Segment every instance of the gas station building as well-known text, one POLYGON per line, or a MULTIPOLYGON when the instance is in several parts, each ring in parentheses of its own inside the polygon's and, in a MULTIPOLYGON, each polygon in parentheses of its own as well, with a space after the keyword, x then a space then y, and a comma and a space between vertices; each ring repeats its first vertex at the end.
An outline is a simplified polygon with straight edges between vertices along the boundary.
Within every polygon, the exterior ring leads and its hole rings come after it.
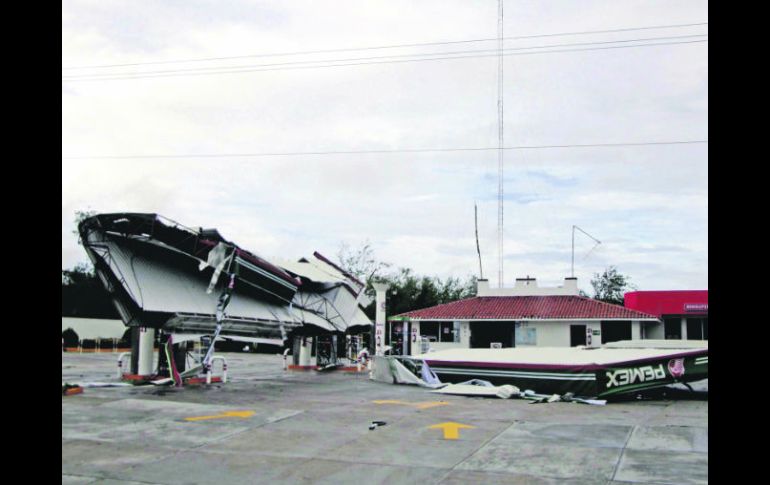
POLYGON ((630 309, 654 315, 663 322, 661 331, 655 338, 679 340, 708 340, 708 290, 681 290, 679 291, 637 291, 629 292, 624 295, 624 306, 630 309))
POLYGON ((554 347, 569 347, 580 346, 595 347, 614 341, 662 338, 663 325, 658 316, 643 311, 603 302, 579 295, 576 278, 565 278, 563 286, 539 288, 535 278, 518 278, 513 288, 490 288, 488 280, 478 280, 477 296, 431 307, 408 312, 388 318, 385 344, 391 347, 394 354, 405 355, 419 355, 427 352, 455 348, 503 348, 525 346, 554 347))

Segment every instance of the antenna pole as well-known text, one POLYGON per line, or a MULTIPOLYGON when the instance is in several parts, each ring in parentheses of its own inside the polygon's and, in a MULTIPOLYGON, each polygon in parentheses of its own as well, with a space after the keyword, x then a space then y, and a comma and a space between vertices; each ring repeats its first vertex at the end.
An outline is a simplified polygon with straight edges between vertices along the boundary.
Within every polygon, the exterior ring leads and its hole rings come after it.
POLYGON ((478 234, 478 227, 477 206, 474 201, 474 209, 475 227, 475 231, 477 250, 478 255, 479 259, 479 267, 480 273, 479 279, 483 279, 483 275, 482 262, 481 258, 479 241, 478 234))
POLYGON ((503 268, 503 257, 504 253, 503 249, 504 237, 504 213, 503 208, 504 202, 503 191, 504 187, 503 178, 504 173, 503 160, 504 151, 503 118, 503 13, 503 0, 498 0, 498 109, 498 217, 498 283, 500 288, 502 288, 504 279, 503 268))
POLYGON ((571 273, 572 277, 574 277, 574 248, 575 232, 575 228, 593 240, 598 244, 601 244, 601 241, 600 241, 577 226, 573 224, 572 229, 572 261, 571 268, 572 266, 571 273))
POLYGON ((572 276, 574 279, 575 275, 575 226, 573 223, 572 228, 572 276))

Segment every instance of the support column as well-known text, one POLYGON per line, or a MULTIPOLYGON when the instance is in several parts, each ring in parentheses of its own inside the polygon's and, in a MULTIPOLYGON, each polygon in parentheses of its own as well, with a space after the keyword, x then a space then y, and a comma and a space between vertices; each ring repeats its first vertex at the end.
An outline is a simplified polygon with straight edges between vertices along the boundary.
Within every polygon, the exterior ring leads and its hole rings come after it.
POLYGON ((152 375, 153 371, 153 356, 155 333, 155 329, 147 327, 139 327, 139 334, 138 350, 137 363, 137 375, 146 376, 152 375))
POLYGON ((376 355, 383 356, 383 347, 385 343, 385 332, 386 310, 386 293, 389 287, 389 285, 385 283, 373 283, 372 285, 376 292, 376 301, 375 346, 376 355))
POLYGON ((411 321, 411 331, 413 338, 411 355, 416 356, 421 354, 422 352, 421 348, 420 325, 419 321, 411 321))
POLYGON ((303 366, 311 366, 311 357, 313 342, 313 337, 302 337, 301 342, 299 353, 299 361, 298 365, 303 366))
POLYGON ((640 340, 642 339, 641 330, 641 325, 640 321, 631 321, 631 339, 634 340, 640 340))
POLYGON ((131 327, 130 338, 130 361, 129 366, 128 373, 136 375, 138 374, 138 361, 139 351, 139 331, 140 327, 131 327))
POLYGON ((460 343, 462 348, 471 348, 470 341, 471 334, 470 327, 470 321, 460 321, 460 343))
POLYGON ((688 339, 687 330, 687 318, 683 316, 682 318, 681 316, 681 336, 682 340, 686 340, 688 339))

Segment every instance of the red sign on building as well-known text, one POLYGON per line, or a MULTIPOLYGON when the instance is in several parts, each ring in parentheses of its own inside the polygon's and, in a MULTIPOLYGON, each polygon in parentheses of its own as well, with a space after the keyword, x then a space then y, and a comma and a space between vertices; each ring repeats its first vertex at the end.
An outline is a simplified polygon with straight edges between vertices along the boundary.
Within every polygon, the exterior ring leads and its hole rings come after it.
POLYGON ((624 306, 630 309, 655 315, 660 318, 664 315, 708 315, 708 290, 677 290, 675 291, 637 291, 629 292, 624 295, 624 306))

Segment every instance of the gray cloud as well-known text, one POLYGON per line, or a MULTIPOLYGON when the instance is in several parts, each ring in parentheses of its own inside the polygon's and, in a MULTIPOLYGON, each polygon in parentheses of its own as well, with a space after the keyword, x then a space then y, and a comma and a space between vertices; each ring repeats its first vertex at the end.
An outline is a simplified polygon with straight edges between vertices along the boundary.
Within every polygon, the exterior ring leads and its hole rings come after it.
MULTIPOLYGON (((290 259, 316 250, 335 256, 340 242, 370 240, 380 258, 425 274, 464 275, 477 271, 472 204, 478 202, 480 242, 486 271, 496 266, 497 156, 495 152, 448 152, 227 159, 62 161, 62 264, 67 267, 86 258, 71 234, 73 210, 91 208, 101 211, 129 210, 158 212, 187 225, 217 227, 229 238, 263 255, 290 259)), ((64 155, 250 153, 497 145, 495 58, 89 83, 62 83, 62 151, 64 155)), ((607 263, 633 271, 634 281, 646 287, 707 287, 708 146, 678 146, 510 151, 505 153, 506 281, 526 273, 557 284, 569 271, 571 226, 578 223, 604 243, 575 267, 582 285, 607 263)), ((338 2, 333 13, 327 4, 315 2, 139 3, 77 2, 63 3, 62 54, 64 65, 102 64, 489 37, 495 36, 495 2, 338 2)), ((505 58, 506 145, 557 144, 706 138, 707 134, 707 48, 702 44, 505 58)), ((506 2, 506 35, 519 35, 706 21, 708 9, 700 2, 593 2, 506 2)), ((576 258, 591 249, 591 241, 577 239, 576 258)), ((294 58, 249 59, 251 63, 288 61, 294 58)), ((542 39, 516 45, 545 43, 542 39)))

